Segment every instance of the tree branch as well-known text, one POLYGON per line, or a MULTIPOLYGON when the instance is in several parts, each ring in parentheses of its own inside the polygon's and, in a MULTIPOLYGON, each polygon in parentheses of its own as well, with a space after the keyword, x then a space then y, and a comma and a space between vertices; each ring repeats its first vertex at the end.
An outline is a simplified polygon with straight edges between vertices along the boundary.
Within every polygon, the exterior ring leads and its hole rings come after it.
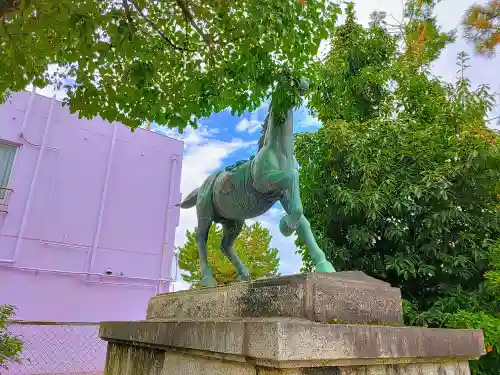
POLYGON ((21 1, 19 0, 0 0, 0 17, 2 17, 7 14, 12 12, 19 11, 21 8, 21 1))
POLYGON ((211 37, 207 34, 204 33, 201 29, 196 23, 192 14, 190 10, 187 6, 183 1, 184 0, 176 0, 177 5, 179 6, 183 14, 186 19, 196 31, 203 39, 208 46, 211 47, 211 37))
MULTIPOLYGON (((247 34, 243 32, 242 35, 229 39, 229 38, 224 39, 219 35, 214 38, 213 42, 219 44, 223 42, 228 43, 232 43, 240 39, 244 38, 248 36, 247 34)), ((228 29, 228 33, 232 33, 232 32, 237 30, 239 28, 233 28, 229 30, 228 29)))
POLYGON ((196 50, 191 50, 186 48, 180 47, 173 43, 163 32, 148 16, 144 14, 140 8, 138 6, 135 0, 127 0, 130 1, 142 18, 147 21, 147 22, 158 34, 165 41, 175 50, 191 52, 196 52, 196 50))
POLYGON ((11 35, 8 31, 5 25, 5 21, 3 16, 0 16, 0 35, 4 35, 8 37, 9 40, 12 40, 12 36, 11 35))
MULTIPOLYGON (((130 8, 128 2, 128 0, 122 0, 123 7, 125 11, 128 23, 129 28, 132 29, 133 32, 135 32, 136 28, 132 18, 130 8)), ((129 33, 128 34, 129 41, 132 41, 132 35, 133 34, 129 33)))
POLYGON ((122 0, 123 5, 127 18, 128 21, 131 26, 135 25, 134 24, 131 16, 130 9, 128 2, 128 0, 122 0))

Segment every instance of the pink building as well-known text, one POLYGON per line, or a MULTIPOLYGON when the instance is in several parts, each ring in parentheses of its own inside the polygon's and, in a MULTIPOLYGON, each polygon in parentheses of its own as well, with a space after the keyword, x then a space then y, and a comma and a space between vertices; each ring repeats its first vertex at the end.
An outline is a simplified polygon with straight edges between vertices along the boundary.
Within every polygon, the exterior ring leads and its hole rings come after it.
POLYGON ((99 118, 91 120, 80 119, 56 100, 27 92, 13 94, 8 102, 0 106, 0 304, 12 304, 18 308, 17 320, 72 322, 96 322, 104 320, 135 320, 144 318, 148 299, 159 291, 168 291, 172 265, 174 237, 180 210, 175 206, 180 200, 180 177, 183 148, 182 142, 142 129, 133 132, 120 123, 111 124, 99 118))

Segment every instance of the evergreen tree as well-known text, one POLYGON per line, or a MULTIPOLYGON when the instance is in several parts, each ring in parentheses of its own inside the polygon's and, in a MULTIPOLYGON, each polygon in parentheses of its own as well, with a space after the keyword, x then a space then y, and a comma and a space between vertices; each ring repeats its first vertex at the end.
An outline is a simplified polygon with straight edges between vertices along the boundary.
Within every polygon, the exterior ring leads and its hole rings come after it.
MULTIPOLYGON (((258 223, 248 226, 244 226, 242 231, 234 243, 234 248, 236 252, 249 272, 252 279, 266 277, 277 276, 279 264, 278 250, 274 248, 269 247, 271 239, 269 230, 258 223)), ((235 281, 237 276, 235 268, 227 258, 222 253, 220 249, 220 245, 222 237, 222 229, 213 224, 210 229, 207 244, 208 259, 214 273, 214 276, 219 285, 224 285, 235 281)), ((179 268, 187 272, 182 275, 183 280, 190 283, 193 283, 193 287, 199 287, 199 282, 201 278, 200 265, 198 254, 198 248, 196 240, 196 231, 187 231, 187 243, 180 249, 179 256, 179 268)))

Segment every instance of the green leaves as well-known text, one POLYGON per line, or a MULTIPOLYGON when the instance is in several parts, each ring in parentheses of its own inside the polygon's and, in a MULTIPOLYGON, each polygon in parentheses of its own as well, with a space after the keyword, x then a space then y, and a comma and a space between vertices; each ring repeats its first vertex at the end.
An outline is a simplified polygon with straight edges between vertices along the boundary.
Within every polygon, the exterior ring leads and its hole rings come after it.
POLYGON ((0 369, 8 369, 9 362, 19 363, 21 359, 20 356, 22 351, 23 345, 22 341, 17 337, 8 332, 8 325, 7 321, 13 318, 15 314, 15 308, 10 305, 1 305, 0 308, 0 369))
POLYGON ((500 42, 500 4, 498 0, 490 0, 482 6, 475 4, 468 9, 462 22, 462 26, 464 30, 464 35, 467 40, 475 45, 475 48, 478 53, 489 56, 494 55, 496 48, 500 42))
POLYGON ((49 64, 56 64, 66 69, 62 74, 49 80, 53 84, 60 84, 68 77, 76 78, 77 85, 70 86, 68 103, 72 112, 79 111, 85 116, 100 115, 110 121, 118 120, 133 128, 148 120, 182 130, 192 117, 201 118, 230 107, 239 113, 259 105, 284 68, 296 77, 312 75, 311 67, 321 40, 328 36, 334 24, 338 10, 337 6, 326 0, 310 0, 305 8, 295 0, 227 0, 196 1, 176 0, 156 2, 147 0, 128 0, 117 2, 88 0, 60 1, 36 0, 22 13, 9 13, 4 27, 8 37, 1 39, 2 57, 0 68, 7 73, 0 78, 0 98, 4 98, 11 91, 21 90, 34 79, 43 76, 49 64))
MULTIPOLYGON (((500 305, 500 249, 497 240, 500 236, 500 147, 496 133, 489 129, 484 120, 494 101, 487 86, 472 90, 466 76, 467 55, 459 54, 457 81, 453 84, 444 83, 430 75, 427 64, 438 56, 443 46, 453 37, 440 31, 432 15, 432 1, 427 1, 420 10, 416 1, 409 1, 409 13, 414 19, 403 25, 403 34, 395 37, 380 17, 367 30, 356 24, 350 10, 346 24, 335 30, 331 49, 325 63, 319 67, 310 105, 325 125, 315 133, 303 133, 296 136, 296 155, 301 168, 301 195, 305 212, 313 228, 317 228, 316 238, 337 270, 356 269, 400 287, 405 301, 405 316, 407 323, 434 327, 483 328, 490 347, 499 347, 498 324, 500 305), (421 47, 412 42, 416 39, 421 47)), ((497 374, 500 363, 497 348, 480 361, 473 363, 474 374, 497 374)), ((306 271, 312 266, 305 246, 298 240, 306 271)))
MULTIPOLYGON (((268 230, 259 223, 255 223, 249 227, 245 226, 236 240, 233 247, 253 279, 264 277, 276 276, 279 265, 278 250, 274 248, 269 248, 271 237, 268 230)), ((207 242, 208 258, 218 284, 222 285, 234 282, 237 276, 235 268, 231 263, 222 253, 220 249, 220 245, 222 237, 222 229, 212 224, 207 242)), ((193 283, 193 287, 199 287, 199 282, 201 278, 198 250, 195 231, 191 232, 187 231, 187 243, 180 249, 179 258, 179 268, 187 273, 182 274, 183 281, 193 283)))
POLYGON ((333 33, 331 47, 336 51, 328 55, 325 64, 319 68, 319 74, 313 84, 315 88, 310 101, 310 106, 321 121, 328 121, 333 119, 352 120, 365 120, 374 116, 386 89, 388 63, 396 51, 396 39, 387 33, 377 24, 365 30, 361 25, 356 24, 352 2, 346 6, 347 19, 344 25, 337 27, 333 33))

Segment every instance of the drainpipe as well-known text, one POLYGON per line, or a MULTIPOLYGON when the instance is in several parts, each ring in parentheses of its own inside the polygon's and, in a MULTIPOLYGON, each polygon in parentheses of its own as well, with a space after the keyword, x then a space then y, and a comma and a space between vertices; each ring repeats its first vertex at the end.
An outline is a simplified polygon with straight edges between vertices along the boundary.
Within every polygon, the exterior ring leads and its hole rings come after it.
POLYGON ((113 133, 110 148, 103 189, 103 193, 101 199, 96 230, 92 247, 86 261, 85 273, 86 273, 85 281, 88 281, 88 277, 95 260, 95 256, 99 241, 102 224, 104 210, 107 198, 109 179, 116 141, 117 131, 118 127, 116 121, 113 125, 113 133))
MULTIPOLYGON (((16 242, 13 255, 11 259, 0 259, 0 263, 15 263, 21 247, 27 224, 28 218, 31 208, 35 189, 39 175, 41 161, 46 145, 49 127, 51 123, 55 100, 55 95, 54 95, 51 102, 47 119, 40 147, 35 166, 33 178, 31 183, 25 208, 22 218, 19 231, 16 242)), ((29 111, 30 111, 34 95, 34 89, 33 89, 22 126, 21 131, 23 131, 26 125, 29 111)))
MULTIPOLYGON (((172 256, 173 248, 169 255, 168 247, 171 243, 170 238, 172 207, 171 206, 171 202, 173 194, 173 189, 174 181, 176 181, 178 158, 181 156, 174 154, 171 159, 170 177, 169 190, 167 204, 167 213, 165 223, 165 233, 162 257, 161 260, 160 279, 171 279, 170 275, 172 263, 172 256), (165 266, 167 266, 167 270, 165 272, 165 266), (165 277, 162 275, 166 274, 165 277)), ((169 290, 165 286, 165 282, 160 282, 158 285, 157 293, 162 293, 169 290)))
POLYGON ((21 138, 24 134, 24 131, 27 125, 33 102, 36 95, 36 88, 34 85, 33 88, 30 94, 30 95, 27 108, 25 114, 21 127, 20 132, 20 134, 21 138))

